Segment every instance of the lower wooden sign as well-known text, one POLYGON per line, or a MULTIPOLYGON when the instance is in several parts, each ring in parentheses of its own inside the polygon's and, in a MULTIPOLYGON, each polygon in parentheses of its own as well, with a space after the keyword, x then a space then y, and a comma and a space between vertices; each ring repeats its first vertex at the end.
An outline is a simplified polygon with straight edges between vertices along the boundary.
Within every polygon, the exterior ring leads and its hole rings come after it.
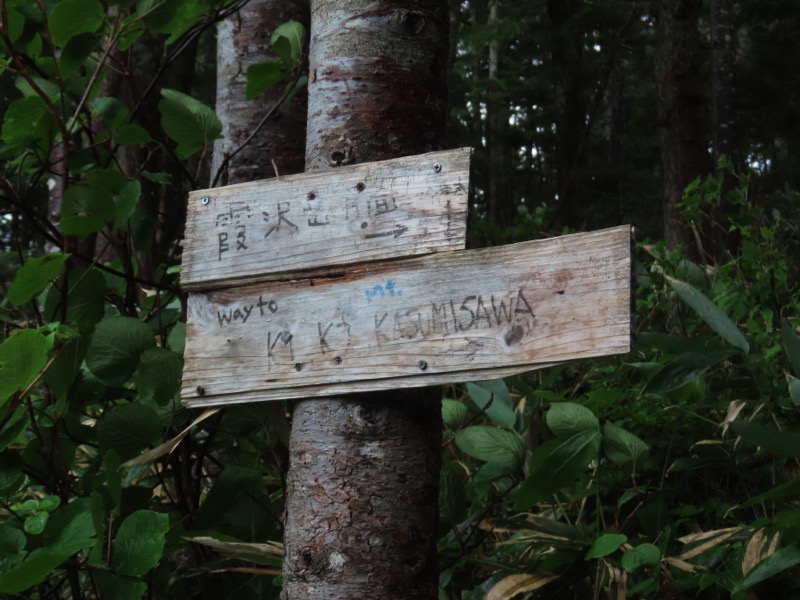
POLYGON ((332 395, 502 377, 575 359, 630 352, 631 340, 631 229, 626 226, 486 249, 441 254, 415 259, 353 267, 319 278, 257 284, 190 294, 182 398, 187 405, 199 406, 332 395))

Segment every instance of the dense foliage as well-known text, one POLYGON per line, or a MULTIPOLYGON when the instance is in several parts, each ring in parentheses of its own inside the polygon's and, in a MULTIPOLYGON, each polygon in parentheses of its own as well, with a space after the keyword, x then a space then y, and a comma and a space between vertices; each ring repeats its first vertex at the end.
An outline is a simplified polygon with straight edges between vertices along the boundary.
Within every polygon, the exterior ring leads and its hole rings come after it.
MULTIPOLYGON (((679 208, 695 245, 669 248, 661 240, 661 170, 653 63, 658 45, 656 8, 669 2, 491 1, 452 2, 452 143, 476 146, 473 242, 493 244, 630 221, 639 227, 635 352, 628 356, 561 366, 504 381, 473 383, 445 390, 440 553, 441 598, 793 597, 800 584, 800 424, 797 417, 800 400, 800 195, 796 190, 798 82, 791 78, 798 14, 790 0, 764 0, 737 7, 737 143, 723 156, 712 147, 714 120, 702 134, 715 159, 686 189, 679 208)), ((179 393, 185 330, 185 299, 177 287, 185 192, 217 179, 207 161, 221 129, 208 86, 214 24, 235 11, 239 2, 206 0, 1 1, 0 264, 0 596, 28 598, 277 597, 279 592, 288 406, 266 403, 199 412, 181 407, 179 393)), ((302 60, 302 28, 290 22, 271 38, 279 59, 253 69, 248 96, 274 85, 295 89, 302 60)), ((713 97, 710 55, 693 67, 705 83, 704 101, 713 97)), ((710 24, 703 19, 695 26, 710 39, 710 24)))

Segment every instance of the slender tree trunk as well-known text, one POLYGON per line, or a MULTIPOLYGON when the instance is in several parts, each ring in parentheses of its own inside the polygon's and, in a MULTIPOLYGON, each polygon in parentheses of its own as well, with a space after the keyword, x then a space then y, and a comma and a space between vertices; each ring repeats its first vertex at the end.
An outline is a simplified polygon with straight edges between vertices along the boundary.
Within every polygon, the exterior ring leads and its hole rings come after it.
POLYGON ((552 27, 552 33, 550 53, 554 70, 555 83, 553 100, 557 112, 556 135, 556 170, 559 205, 557 218, 560 223, 573 227, 580 227, 583 220, 582 213, 588 198, 584 179, 586 158, 583 142, 587 112, 583 71, 583 31, 574 18, 583 8, 583 0, 547 0, 547 11, 552 27))
MULTIPOLYGON (((223 139, 216 141, 211 172, 212 179, 227 155, 235 151, 253 131, 266 113, 280 98, 284 91, 284 83, 274 86, 252 101, 246 100, 246 73, 249 66, 275 58, 271 43, 272 32, 280 25, 290 20, 301 22, 307 27, 309 18, 308 0, 251 0, 245 6, 218 25, 216 111, 223 124, 223 139)), ((274 176, 276 167, 280 175, 302 172, 304 167, 306 116, 306 92, 302 91, 281 107, 266 126, 239 152, 230 159, 219 182, 223 185, 255 180, 274 176)))
POLYGON ((664 180, 664 194, 663 215, 665 239, 670 247, 683 245, 692 256, 699 258, 699 251, 691 227, 683 220, 678 206, 686 186, 700 175, 708 173, 710 166, 707 129, 707 101, 703 93, 703 57, 701 53, 698 23, 703 0, 657 0, 658 44, 656 55, 656 71, 658 91, 658 121, 664 180))
MULTIPOLYGON (((441 443, 441 416, 438 390, 415 390, 406 394, 400 391, 347 398, 300 401, 294 408, 286 512, 283 600, 432 599, 437 597, 438 484, 441 443)), ((446 0, 313 0, 312 5, 309 101, 306 170, 315 170, 424 152, 443 147, 446 116, 446 84, 448 8, 446 0)))
MULTIPOLYGON (((736 93, 735 84, 737 34, 734 13, 734 0, 712 0, 710 10, 712 49, 712 121, 714 159, 718 160, 725 155, 737 171, 742 168, 742 153, 739 146, 738 123, 735 104, 736 93)), ((728 253, 736 255, 740 240, 736 233, 729 233, 730 220, 737 210, 726 198, 727 193, 736 186, 737 182, 730 172, 723 172, 723 191, 720 203, 714 210, 711 237, 713 254, 718 261, 723 260, 728 253)))

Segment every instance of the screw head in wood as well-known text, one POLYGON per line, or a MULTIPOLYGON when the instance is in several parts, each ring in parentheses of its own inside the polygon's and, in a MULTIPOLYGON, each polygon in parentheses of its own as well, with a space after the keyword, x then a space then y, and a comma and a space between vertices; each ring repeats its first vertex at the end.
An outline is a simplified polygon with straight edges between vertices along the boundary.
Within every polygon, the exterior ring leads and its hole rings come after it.
POLYGON ((441 172, 442 168, 442 165, 438 163, 435 163, 433 167, 434 171, 438 173, 441 172))
POLYGON ((420 370, 426 370, 428 366, 428 365, 427 361, 421 359, 421 360, 418 361, 417 366, 418 366, 420 370))
POLYGON ((204 205, 205 205, 209 204, 210 200, 210 198, 208 197, 204 197, 201 199, 201 203, 204 205))

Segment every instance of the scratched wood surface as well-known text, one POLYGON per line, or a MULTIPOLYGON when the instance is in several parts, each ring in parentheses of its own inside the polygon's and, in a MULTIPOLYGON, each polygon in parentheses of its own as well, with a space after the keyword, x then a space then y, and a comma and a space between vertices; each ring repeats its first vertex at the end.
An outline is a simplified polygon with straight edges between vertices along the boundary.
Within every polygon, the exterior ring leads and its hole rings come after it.
POLYGON ((439 254, 393 262, 359 266, 328 277, 264 283, 192 294, 189 299, 183 391, 183 401, 192 406, 319 396, 501 377, 570 360, 629 352, 631 337, 631 227, 623 227, 493 248, 439 254))
POLYGON ((249 280, 277 279, 276 274, 368 261, 462 249, 465 245, 470 148, 464 148, 427 154, 192 192, 189 196, 181 277, 182 288, 192 290, 240 284, 249 280))

